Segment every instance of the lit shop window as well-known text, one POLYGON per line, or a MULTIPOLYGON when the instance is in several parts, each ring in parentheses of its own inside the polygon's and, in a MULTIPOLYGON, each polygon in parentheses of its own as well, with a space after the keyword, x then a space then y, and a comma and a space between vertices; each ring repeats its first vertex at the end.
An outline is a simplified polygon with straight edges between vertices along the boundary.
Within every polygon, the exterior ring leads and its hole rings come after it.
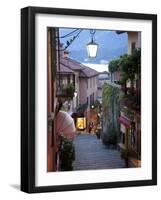
POLYGON ((77 118, 77 124, 76 122, 77 129, 82 130, 86 128, 86 118, 84 117, 79 117, 81 118, 77 118))

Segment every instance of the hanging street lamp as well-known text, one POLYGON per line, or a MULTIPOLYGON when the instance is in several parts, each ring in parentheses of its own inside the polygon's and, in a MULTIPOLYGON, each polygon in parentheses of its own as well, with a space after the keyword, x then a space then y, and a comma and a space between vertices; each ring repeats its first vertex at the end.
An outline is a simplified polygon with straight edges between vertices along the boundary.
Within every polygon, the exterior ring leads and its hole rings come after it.
POLYGON ((74 97, 76 98, 78 94, 76 90, 74 93, 74 97))
POLYGON ((87 44, 87 49, 88 57, 91 58, 95 58, 97 54, 98 46, 98 44, 94 42, 94 36, 96 31, 94 30, 90 30, 91 38, 91 42, 87 44))

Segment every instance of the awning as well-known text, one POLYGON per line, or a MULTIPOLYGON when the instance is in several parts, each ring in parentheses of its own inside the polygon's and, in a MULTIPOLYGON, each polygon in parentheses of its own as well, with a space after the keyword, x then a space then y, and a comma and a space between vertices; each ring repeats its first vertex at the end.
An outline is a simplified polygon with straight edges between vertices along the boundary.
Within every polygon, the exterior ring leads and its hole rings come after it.
POLYGON ((126 118, 122 116, 120 117, 119 118, 119 122, 125 126, 127 128, 129 128, 131 124, 131 121, 126 118))

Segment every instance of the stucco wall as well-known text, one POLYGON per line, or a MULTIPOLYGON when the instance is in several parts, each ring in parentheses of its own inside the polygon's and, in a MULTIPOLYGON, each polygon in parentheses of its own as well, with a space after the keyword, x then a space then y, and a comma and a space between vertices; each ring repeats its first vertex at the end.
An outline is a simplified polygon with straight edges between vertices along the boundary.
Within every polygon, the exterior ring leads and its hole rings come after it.
POLYGON ((87 82, 86 78, 79 78, 79 103, 81 104, 85 104, 87 101, 87 84, 86 80, 87 82))
POLYGON ((79 104, 80 93, 79 90, 79 72, 77 71, 74 72, 75 76, 75 91, 77 92, 77 96, 75 102, 76 106, 80 105, 79 104))
POLYGON ((99 88, 97 91, 97 96, 98 98, 102 98, 102 88, 99 88))
POLYGON ((132 49, 131 49, 133 41, 134 43, 135 41, 135 46, 136 48, 140 48, 141 46, 141 33, 139 32, 128 32, 128 54, 131 54, 132 53, 132 49))
POLYGON ((90 105, 90 94, 91 96, 94 92, 94 101, 96 100, 97 96, 97 76, 89 78, 79 78, 79 103, 82 104, 87 103, 87 98, 88 96, 88 101, 90 105), (87 83, 88 81, 88 85, 87 87, 87 83))

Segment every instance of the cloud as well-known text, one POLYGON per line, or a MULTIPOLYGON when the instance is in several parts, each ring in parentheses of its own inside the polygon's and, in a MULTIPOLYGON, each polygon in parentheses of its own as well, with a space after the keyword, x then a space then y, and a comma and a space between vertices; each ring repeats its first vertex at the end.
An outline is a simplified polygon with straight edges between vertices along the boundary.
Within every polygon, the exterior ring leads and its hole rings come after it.
POLYGON ((100 64, 108 64, 108 61, 103 59, 101 59, 100 62, 100 64))
POLYGON ((99 64, 85 63, 81 63, 84 64, 86 66, 87 66, 99 72, 102 72, 107 71, 108 73, 108 65, 106 64, 99 64))
POLYGON ((89 60, 90 59, 86 58, 85 57, 84 62, 88 62, 89 60))

